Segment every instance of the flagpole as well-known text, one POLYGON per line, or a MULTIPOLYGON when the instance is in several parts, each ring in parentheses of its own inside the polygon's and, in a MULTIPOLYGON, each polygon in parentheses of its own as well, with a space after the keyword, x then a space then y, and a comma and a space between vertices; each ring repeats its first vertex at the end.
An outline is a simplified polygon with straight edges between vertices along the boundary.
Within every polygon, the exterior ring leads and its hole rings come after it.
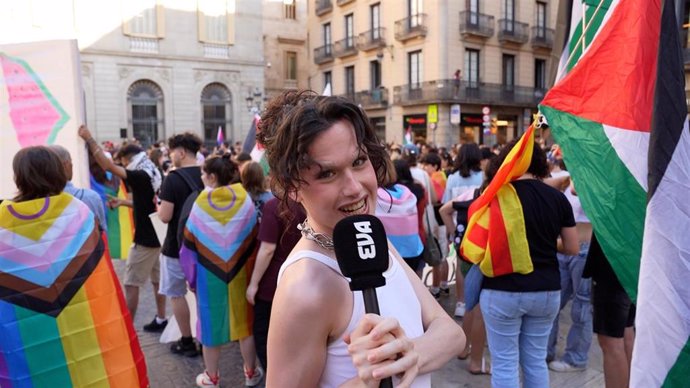
POLYGON ((581 37, 582 37, 582 53, 583 55, 586 49, 586 41, 587 21, 587 6, 585 2, 583 2, 582 5, 583 10, 582 25, 582 29, 583 33, 581 37))

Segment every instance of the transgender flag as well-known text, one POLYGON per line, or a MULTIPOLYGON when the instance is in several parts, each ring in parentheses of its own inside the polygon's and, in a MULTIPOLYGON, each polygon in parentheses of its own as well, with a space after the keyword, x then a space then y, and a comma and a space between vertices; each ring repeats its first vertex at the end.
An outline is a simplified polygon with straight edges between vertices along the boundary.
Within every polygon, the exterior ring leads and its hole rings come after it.
POLYGON ((375 214, 382 222, 388 238, 399 253, 405 258, 413 258, 422 254, 423 246, 419 233, 419 225, 417 207, 417 199, 413 193, 405 186, 401 184, 396 184, 392 187, 388 188, 379 188, 377 192, 377 205, 375 214))
POLYGON ((217 138, 217 145, 220 146, 224 143, 225 140, 222 128, 221 126, 218 127, 217 138))

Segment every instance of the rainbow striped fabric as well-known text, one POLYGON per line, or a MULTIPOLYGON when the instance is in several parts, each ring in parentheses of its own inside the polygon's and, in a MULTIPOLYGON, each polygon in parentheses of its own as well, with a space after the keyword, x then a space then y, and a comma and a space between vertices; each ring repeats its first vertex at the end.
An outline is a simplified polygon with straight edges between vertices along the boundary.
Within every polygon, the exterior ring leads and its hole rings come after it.
POLYGON ((148 387, 145 361, 122 294, 120 284, 109 260, 103 259, 104 245, 100 238, 94 216, 86 205, 67 194, 63 193, 56 196, 16 203, 7 201, 0 204, 0 334, 0 384, 3 388, 78 387, 148 387))
POLYGON ((468 212, 468 226, 460 247, 460 254, 471 262, 477 264, 485 276, 492 277, 514 273, 526 274, 534 271, 527 240, 523 210, 515 189, 510 183, 527 172, 531 161, 534 142, 534 127, 530 126, 507 156, 487 188, 470 206, 468 212))
POLYGON ((419 233, 419 224, 417 208, 417 199, 413 193, 405 186, 401 184, 396 184, 389 188, 379 188, 377 192, 377 204, 375 214, 382 222, 388 238, 403 258, 414 258, 422 254, 423 246, 419 233))
POLYGON ((250 197, 240 184, 231 185, 201 192, 190 213, 184 232, 184 243, 180 251, 180 261, 191 287, 196 289, 198 312, 198 322, 197 335, 201 343, 206 346, 216 346, 252 335, 253 309, 247 301, 245 295, 255 261, 258 244, 256 239, 258 232, 256 209, 250 197))
MULTIPOLYGON (((121 206, 115 209, 111 209, 106 206, 107 236, 108 249, 112 258, 123 259, 127 259, 129 251, 133 241, 134 227, 132 208, 121 206)), ((111 177, 113 184, 107 185, 98 182, 91 176, 91 188, 98 193, 106 205, 108 196, 126 199, 128 194, 124 181, 109 173, 106 174, 111 177)))

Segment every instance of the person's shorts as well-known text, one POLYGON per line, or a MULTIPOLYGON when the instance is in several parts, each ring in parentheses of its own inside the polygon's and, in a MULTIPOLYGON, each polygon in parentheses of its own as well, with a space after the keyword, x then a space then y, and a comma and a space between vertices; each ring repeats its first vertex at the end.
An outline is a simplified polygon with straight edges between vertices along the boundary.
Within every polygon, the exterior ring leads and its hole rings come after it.
POLYGON ((160 254, 160 279, 159 294, 174 298, 186 296, 187 291, 187 286, 186 279, 178 258, 169 257, 163 254, 160 254))
POLYGON ((125 286, 134 286, 141 287, 145 285, 148 278, 153 283, 158 283, 160 275, 159 272, 159 262, 158 257, 160 253, 160 248, 145 247, 139 244, 133 244, 130 249, 126 265, 125 277, 123 282, 125 286))
POLYGON ((634 326, 635 315, 636 311, 635 306, 630 299, 624 290, 602 285, 592 282, 593 329, 595 333, 615 338, 623 338, 625 329, 634 326))

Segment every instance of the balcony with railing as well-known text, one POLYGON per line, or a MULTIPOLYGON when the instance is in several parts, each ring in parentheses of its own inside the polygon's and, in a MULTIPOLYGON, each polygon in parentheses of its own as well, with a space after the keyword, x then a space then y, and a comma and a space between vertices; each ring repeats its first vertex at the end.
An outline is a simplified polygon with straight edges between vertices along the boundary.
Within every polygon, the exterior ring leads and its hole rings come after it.
POLYGON ((498 40, 502 43, 514 43, 520 45, 526 43, 529 38, 528 24, 509 19, 498 19, 498 40))
POLYGON ((540 48, 549 50, 553 48, 554 40, 554 29, 547 28, 543 26, 533 26, 531 33, 531 43, 532 47, 536 49, 540 48))
POLYGON ((314 62, 318 65, 332 61, 334 60, 333 51, 333 44, 328 44, 323 46, 315 48, 314 51, 314 62))
POLYGON ((378 48, 386 47, 385 33, 386 29, 382 27, 378 27, 364 32, 358 35, 357 48, 362 51, 366 51, 378 48))
POLYGON ((340 58, 345 57, 356 54, 358 50, 355 44, 355 36, 350 36, 335 42, 333 50, 333 54, 336 58, 340 58))
POLYGON ((399 20, 395 22, 395 40, 404 41, 417 37, 422 37, 426 36, 428 28, 427 25, 427 14, 418 14, 399 20))
POLYGON ((130 44, 130 51, 134 52, 143 53, 157 54, 159 50, 159 38, 154 38, 138 37, 132 36, 129 38, 130 44))
POLYGON ((332 11, 333 7, 332 2, 332 0, 315 0, 315 12, 317 16, 321 16, 327 13, 332 11))
POLYGON ((490 38, 494 33, 495 25, 493 16, 470 11, 460 11, 460 33, 464 38, 472 36, 482 38, 490 38))
POLYGON ((530 87, 488 83, 477 81, 462 81, 458 83, 452 79, 443 79, 414 84, 410 84, 393 87, 393 102, 397 105, 411 105, 423 103, 460 103, 494 105, 516 106, 520 107, 527 106, 534 106, 542 100, 544 95, 544 90, 530 87))
POLYGON ((387 108, 389 99, 388 98, 389 94, 387 89, 383 87, 379 87, 371 90, 366 90, 355 93, 354 100, 355 103, 361 105, 365 109, 370 109, 387 108))

